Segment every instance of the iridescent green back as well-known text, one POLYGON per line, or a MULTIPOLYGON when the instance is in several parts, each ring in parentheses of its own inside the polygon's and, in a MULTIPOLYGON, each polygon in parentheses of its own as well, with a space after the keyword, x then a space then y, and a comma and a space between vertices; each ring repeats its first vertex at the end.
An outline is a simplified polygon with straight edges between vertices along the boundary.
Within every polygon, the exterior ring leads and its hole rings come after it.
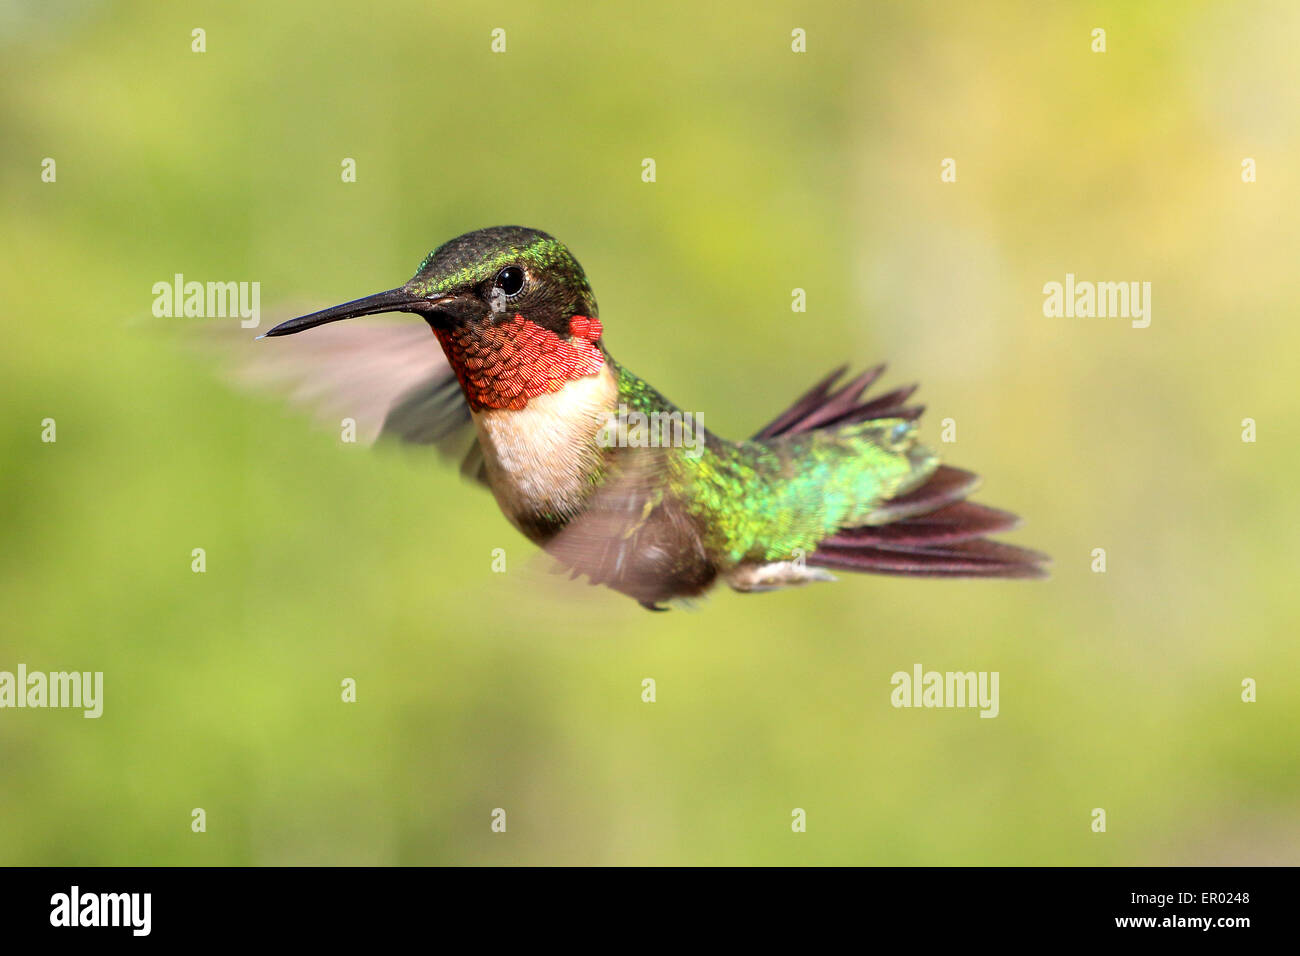
MULTIPOLYGON (((921 485, 939 464, 935 455, 916 441, 912 422, 889 418, 757 441, 731 442, 706 432, 700 454, 692 456, 687 448, 673 447, 666 452, 667 473, 664 494, 673 496, 700 524, 704 544, 724 571, 743 561, 789 560, 812 554, 818 542, 840 528, 870 524, 880 503, 921 485)), ((621 404, 647 415, 681 411, 635 374, 615 363, 621 404)))

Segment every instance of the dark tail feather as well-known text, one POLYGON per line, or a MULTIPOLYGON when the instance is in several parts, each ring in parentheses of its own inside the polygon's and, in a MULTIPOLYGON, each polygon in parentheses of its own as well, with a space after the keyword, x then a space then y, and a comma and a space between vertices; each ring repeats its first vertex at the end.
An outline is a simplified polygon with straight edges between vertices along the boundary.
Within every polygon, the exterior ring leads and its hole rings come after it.
MULTIPOLYGON (((964 500, 980 483, 976 474, 941 464, 922 486, 883 504, 873 515, 873 525, 842 529, 822 541, 806 562, 830 569, 915 576, 1029 578, 1045 577, 1048 557, 1035 551, 988 540, 983 536, 1013 529, 1020 521, 1014 514, 964 500)), ((905 405, 917 386, 905 386, 862 403, 861 396, 886 369, 882 364, 833 389, 846 370, 843 366, 822 380, 755 436, 759 440, 876 419, 897 418, 912 420, 922 413, 923 407, 905 405)))
POLYGON ((1043 564, 1047 560, 1045 556, 1033 551, 983 539, 974 539, 934 548, 908 547, 872 547, 866 544, 853 547, 828 546, 825 542, 807 559, 809 564, 830 569, 870 573, 939 577, 1039 578, 1048 576, 1043 564))
POLYGON ((1020 519, 1012 513, 966 501, 958 501, 930 513, 884 525, 844 529, 822 542, 823 546, 851 548, 863 545, 899 547, 934 547, 1012 530, 1020 524, 1020 519))
POLYGON ((1014 529, 1020 522, 1015 514, 963 500, 978 484, 977 475, 941 465, 923 486, 886 504, 878 513, 887 523, 843 529, 822 541, 807 563, 839 570, 918 576, 1027 578, 1045 577, 1047 556, 1032 550, 989 540, 982 536, 1014 529))
POLYGON ((785 411, 756 434, 755 439, 769 438, 784 433, 798 421, 823 404, 832 384, 847 371, 848 365, 843 365, 833 371, 825 378, 797 400, 785 411))
POLYGON ((753 437, 758 440, 806 432, 818 428, 845 425, 873 419, 893 418, 916 419, 924 409, 918 406, 908 407, 903 404, 916 389, 915 385, 903 387, 863 403, 858 402, 862 394, 886 370, 883 364, 866 371, 834 391, 831 386, 846 372, 846 365, 835 370, 753 437))

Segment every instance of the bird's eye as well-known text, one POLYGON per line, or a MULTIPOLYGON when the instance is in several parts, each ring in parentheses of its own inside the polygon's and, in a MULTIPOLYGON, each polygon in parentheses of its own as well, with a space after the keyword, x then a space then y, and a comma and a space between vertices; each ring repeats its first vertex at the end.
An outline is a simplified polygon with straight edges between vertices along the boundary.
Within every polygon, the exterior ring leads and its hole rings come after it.
POLYGON ((523 269, 517 266, 509 266, 501 271, 497 276, 495 284, 509 297, 515 296, 522 290, 525 279, 525 274, 523 269))

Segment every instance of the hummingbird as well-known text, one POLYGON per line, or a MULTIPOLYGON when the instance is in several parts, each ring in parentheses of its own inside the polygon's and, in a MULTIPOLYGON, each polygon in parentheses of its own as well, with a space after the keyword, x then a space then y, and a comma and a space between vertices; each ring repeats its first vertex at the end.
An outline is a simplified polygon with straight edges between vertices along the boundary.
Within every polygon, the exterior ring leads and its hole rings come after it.
POLYGON ((684 411, 610 355, 592 286, 569 248, 545 232, 517 225, 466 232, 426 255, 413 278, 396 288, 282 322, 258 338, 291 336, 345 319, 395 312, 418 316, 424 324, 354 335, 331 360, 365 364, 371 402, 382 392, 382 436, 448 448, 466 439, 462 473, 489 489, 512 526, 559 561, 560 569, 631 597, 651 611, 696 598, 723 581, 737 592, 752 593, 833 580, 835 571, 933 577, 1034 578, 1045 576, 1046 555, 985 537, 1018 526, 1016 515, 966 500, 979 482, 977 475, 945 464, 917 438, 916 423, 924 408, 908 404, 916 385, 866 396, 885 368, 882 364, 846 379, 847 365, 828 374, 748 440, 730 441, 703 428, 703 414, 684 411))

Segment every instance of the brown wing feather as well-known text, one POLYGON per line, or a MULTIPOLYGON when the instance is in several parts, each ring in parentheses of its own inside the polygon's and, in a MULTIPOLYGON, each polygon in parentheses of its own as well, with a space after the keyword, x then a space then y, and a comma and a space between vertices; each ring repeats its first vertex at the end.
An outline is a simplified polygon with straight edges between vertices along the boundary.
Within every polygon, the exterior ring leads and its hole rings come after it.
POLYGON ((336 423, 344 417, 356 420, 358 441, 369 443, 381 437, 414 444, 434 444, 449 455, 461 455, 471 442, 472 420, 460 388, 427 324, 416 320, 402 323, 370 322, 326 325, 289 339, 273 338, 259 341, 247 330, 228 327, 207 330, 207 340, 228 358, 236 381, 245 386, 282 392, 295 404, 310 408, 318 419, 336 423))
POLYGON ((672 598, 699 595, 713 583, 717 573, 704 548, 696 523, 667 489, 665 450, 626 448, 610 453, 605 480, 591 495, 584 510, 544 544, 546 552, 576 577, 584 574, 592 584, 601 584, 631 596, 651 610, 662 610, 660 603, 672 598))

